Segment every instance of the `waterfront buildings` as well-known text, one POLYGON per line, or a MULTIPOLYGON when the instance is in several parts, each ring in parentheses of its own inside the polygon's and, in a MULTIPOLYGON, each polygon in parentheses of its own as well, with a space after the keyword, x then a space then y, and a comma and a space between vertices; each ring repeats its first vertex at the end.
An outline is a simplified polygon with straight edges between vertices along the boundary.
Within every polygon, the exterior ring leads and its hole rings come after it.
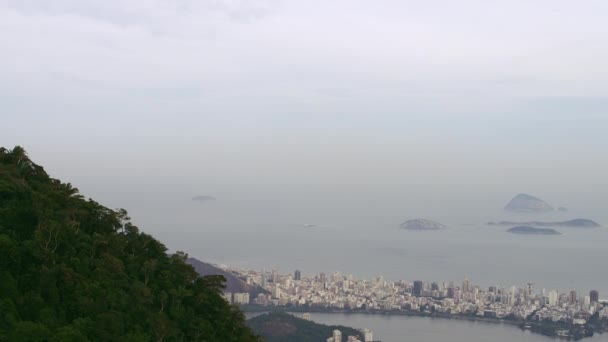
POLYGON ((589 295, 591 304, 592 303, 598 303, 599 301, 599 292, 596 290, 591 290, 589 295))
MULTIPOLYGON (((592 289, 587 296, 579 298, 575 289, 563 294, 555 290, 547 291, 543 289, 537 292, 531 282, 521 287, 511 286, 492 286, 485 288, 475 284, 466 277, 459 287, 452 282, 400 281, 390 282, 381 277, 375 277, 369 280, 359 279, 351 275, 344 276, 337 272, 332 273, 329 277, 324 273, 307 277, 295 272, 287 275, 282 275, 277 272, 231 270, 244 279, 250 279, 253 284, 259 285, 269 292, 250 299, 252 304, 296 308, 313 311, 317 310, 342 311, 354 310, 403 312, 427 315, 458 315, 473 318, 550 321, 571 324, 585 324, 594 314, 599 312, 600 317, 608 317, 608 311, 600 301, 598 292, 592 289), (272 278, 272 282, 265 281, 272 278)), ((242 303, 247 298, 235 293, 234 302, 242 303)))

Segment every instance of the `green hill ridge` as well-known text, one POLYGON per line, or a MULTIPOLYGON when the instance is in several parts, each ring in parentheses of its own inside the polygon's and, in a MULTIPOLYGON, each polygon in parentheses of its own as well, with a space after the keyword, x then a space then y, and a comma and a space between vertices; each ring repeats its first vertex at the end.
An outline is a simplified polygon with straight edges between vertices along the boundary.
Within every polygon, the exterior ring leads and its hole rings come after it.
POLYGON ((191 266, 186 264, 187 254, 180 252, 169 255, 164 245, 132 224, 125 210, 111 210, 90 199, 85 199, 72 185, 49 177, 41 166, 34 164, 20 146, 10 150, 0 147, 0 341, 246 341, 261 341, 245 324, 243 314, 234 306, 229 305, 221 296, 225 280, 222 276, 199 277, 191 266))

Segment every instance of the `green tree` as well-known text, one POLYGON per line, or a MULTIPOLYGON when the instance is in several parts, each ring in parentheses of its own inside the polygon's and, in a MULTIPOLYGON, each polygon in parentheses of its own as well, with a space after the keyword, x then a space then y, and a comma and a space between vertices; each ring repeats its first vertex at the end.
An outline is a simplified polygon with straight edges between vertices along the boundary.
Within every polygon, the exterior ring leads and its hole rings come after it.
POLYGON ((181 251, 169 256, 164 245, 132 224, 126 210, 111 210, 90 199, 86 199, 69 183, 50 178, 42 168, 31 161, 23 148, 0 149, 0 341, 140 341, 260 341, 245 325, 243 314, 235 307, 227 304, 221 296, 225 281, 223 277, 199 277, 192 267, 186 264, 187 255, 181 251))

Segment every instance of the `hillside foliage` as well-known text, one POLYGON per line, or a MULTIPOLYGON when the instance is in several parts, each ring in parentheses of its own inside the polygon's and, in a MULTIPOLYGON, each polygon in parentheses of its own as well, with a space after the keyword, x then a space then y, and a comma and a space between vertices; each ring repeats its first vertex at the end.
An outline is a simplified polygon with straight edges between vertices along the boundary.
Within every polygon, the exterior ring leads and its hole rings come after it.
POLYGON ((41 166, 34 164, 20 146, 10 150, 0 148, 0 341, 260 341, 244 324, 244 316, 237 308, 228 304, 221 296, 225 278, 219 276, 199 277, 192 267, 186 264, 187 255, 180 252, 168 256, 165 245, 132 225, 126 211, 109 209, 90 199, 85 199, 72 185, 49 177, 41 166))

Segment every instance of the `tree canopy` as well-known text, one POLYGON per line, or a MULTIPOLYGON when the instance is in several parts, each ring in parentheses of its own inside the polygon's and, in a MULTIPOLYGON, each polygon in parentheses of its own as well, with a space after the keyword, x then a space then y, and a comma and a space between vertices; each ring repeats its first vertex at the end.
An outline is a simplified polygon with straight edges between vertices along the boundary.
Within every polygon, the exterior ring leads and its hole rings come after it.
POLYGON ((125 210, 111 210, 90 199, 86 199, 70 184, 49 177, 42 167, 32 162, 22 147, 11 149, 0 148, 0 341, 260 341, 245 325, 243 314, 234 306, 229 305, 221 296, 225 280, 222 276, 199 277, 191 266, 186 264, 187 254, 180 252, 169 255, 164 245, 132 224, 125 210))

